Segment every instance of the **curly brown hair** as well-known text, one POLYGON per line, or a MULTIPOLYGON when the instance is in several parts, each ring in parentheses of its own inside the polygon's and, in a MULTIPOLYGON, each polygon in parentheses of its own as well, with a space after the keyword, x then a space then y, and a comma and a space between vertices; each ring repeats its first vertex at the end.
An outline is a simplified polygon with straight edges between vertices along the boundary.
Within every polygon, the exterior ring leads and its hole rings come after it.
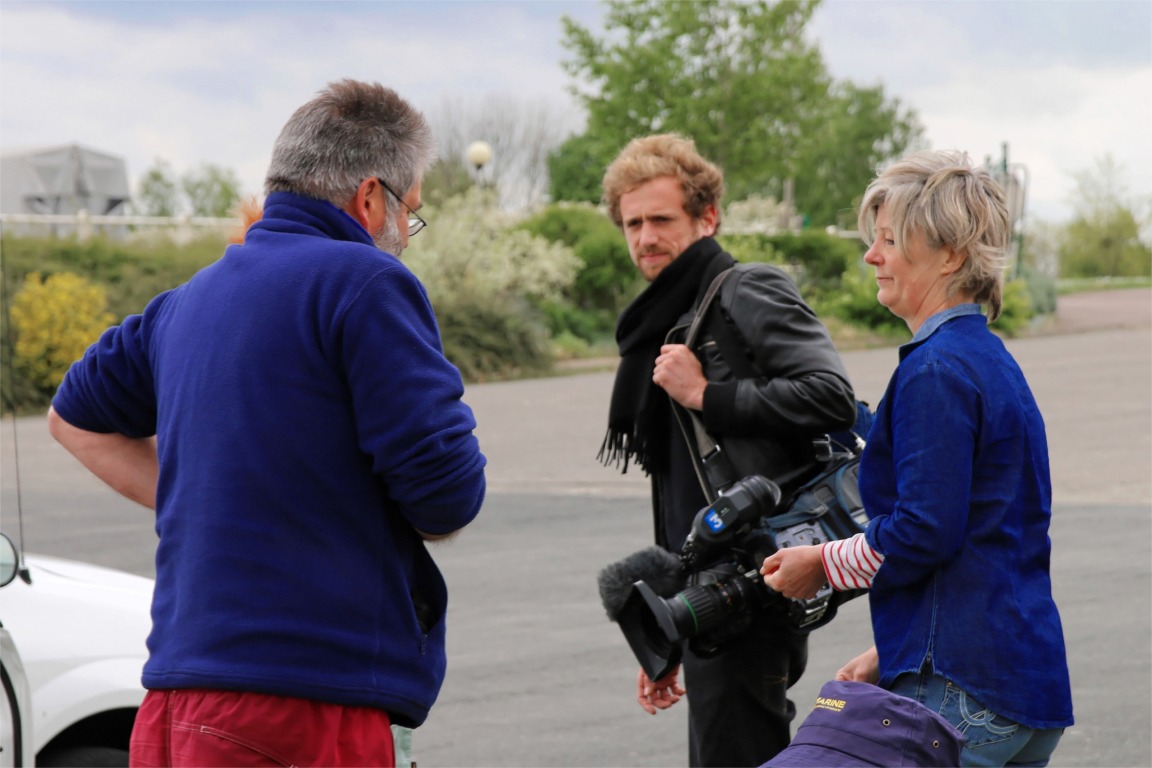
POLYGON ((717 232, 719 228, 719 205, 724 192, 723 174, 720 168, 700 155, 691 139, 675 133, 667 133, 633 139, 607 168, 603 181, 603 200, 614 223, 621 228, 620 197, 655 178, 674 177, 679 180, 685 194, 685 211, 694 218, 699 218, 710 205, 717 209, 717 232))

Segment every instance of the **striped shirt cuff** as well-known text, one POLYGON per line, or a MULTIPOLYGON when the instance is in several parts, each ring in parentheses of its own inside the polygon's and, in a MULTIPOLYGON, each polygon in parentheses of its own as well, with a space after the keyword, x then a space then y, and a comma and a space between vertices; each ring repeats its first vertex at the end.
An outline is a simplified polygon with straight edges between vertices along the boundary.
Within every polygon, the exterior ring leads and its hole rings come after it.
POLYGON ((867 544, 864 533, 859 533, 847 539, 825 542, 820 551, 825 572, 832 587, 838 591, 870 588, 873 578, 883 561, 883 555, 875 551, 867 544))

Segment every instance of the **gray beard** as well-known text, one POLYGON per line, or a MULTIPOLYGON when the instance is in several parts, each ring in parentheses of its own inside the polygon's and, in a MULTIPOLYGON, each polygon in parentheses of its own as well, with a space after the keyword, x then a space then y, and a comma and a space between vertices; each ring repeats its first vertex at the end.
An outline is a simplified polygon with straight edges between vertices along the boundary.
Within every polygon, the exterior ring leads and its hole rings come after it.
POLYGON ((402 243, 399 230, 393 217, 386 215, 384 225, 379 231, 373 233, 373 239, 377 248, 383 251, 390 253, 398 258, 400 257, 404 247, 402 243))

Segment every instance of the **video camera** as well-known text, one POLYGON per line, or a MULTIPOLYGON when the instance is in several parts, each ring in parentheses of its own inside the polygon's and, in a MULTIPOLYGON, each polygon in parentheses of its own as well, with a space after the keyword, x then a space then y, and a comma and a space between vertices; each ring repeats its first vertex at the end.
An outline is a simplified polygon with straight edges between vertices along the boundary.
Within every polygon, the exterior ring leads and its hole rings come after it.
MULTIPOLYGON (((757 613, 777 605, 793 630, 811 630, 830 620, 835 612, 832 587, 825 585, 813 599, 786 599, 766 586, 758 570, 766 557, 783 547, 816 544, 853 535, 867 523, 856 485, 857 456, 829 467, 795 493, 787 511, 780 513, 781 491, 776 483, 760 475, 747 476, 725 489, 713 504, 700 510, 679 555, 651 546, 603 569, 598 578, 602 601, 610 619, 617 622, 639 663, 652 681, 664 677, 679 664, 685 643, 698 656, 709 657, 720 651, 725 643, 748 629, 757 613)), ((838 593, 839 598, 848 599, 861 593, 838 593)))

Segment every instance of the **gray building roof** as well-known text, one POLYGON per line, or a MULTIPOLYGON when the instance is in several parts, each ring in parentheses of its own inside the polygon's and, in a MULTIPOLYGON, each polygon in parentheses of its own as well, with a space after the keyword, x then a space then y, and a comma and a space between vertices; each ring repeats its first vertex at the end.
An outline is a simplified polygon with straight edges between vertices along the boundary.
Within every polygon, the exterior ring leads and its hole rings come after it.
POLYGON ((51 214, 71 214, 84 209, 93 215, 114 215, 124 213, 124 205, 130 200, 130 190, 125 160, 119 157, 74 143, 45 147, 5 150, 0 155, 0 213, 51 214))

